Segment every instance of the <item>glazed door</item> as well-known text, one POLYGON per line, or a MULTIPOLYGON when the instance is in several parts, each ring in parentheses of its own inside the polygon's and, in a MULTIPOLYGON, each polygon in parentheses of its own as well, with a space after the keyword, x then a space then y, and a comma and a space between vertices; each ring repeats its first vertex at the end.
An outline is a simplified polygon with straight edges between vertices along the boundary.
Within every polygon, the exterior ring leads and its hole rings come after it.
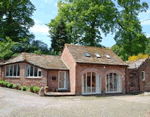
POLYGON ((66 89, 67 88, 66 85, 67 84, 66 81, 66 71, 59 71, 58 78, 59 76, 58 81, 58 89, 66 89))

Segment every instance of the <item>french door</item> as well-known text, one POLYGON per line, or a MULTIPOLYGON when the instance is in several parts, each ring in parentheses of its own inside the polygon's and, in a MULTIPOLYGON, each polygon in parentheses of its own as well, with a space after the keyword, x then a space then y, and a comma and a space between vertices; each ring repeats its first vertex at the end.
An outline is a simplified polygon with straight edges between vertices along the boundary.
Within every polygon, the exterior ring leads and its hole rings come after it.
POLYGON ((88 72, 84 74, 83 73, 82 80, 82 94, 94 94, 101 93, 101 80, 99 75, 93 72, 88 72))
POLYGON ((107 73, 106 79, 105 83, 106 81, 106 93, 118 93, 122 92, 122 80, 118 74, 114 73, 109 73, 108 75, 107 73))
POLYGON ((67 89, 67 85, 66 87, 67 83, 67 76, 66 78, 67 74, 66 76, 66 71, 59 71, 58 78, 58 89, 67 89))

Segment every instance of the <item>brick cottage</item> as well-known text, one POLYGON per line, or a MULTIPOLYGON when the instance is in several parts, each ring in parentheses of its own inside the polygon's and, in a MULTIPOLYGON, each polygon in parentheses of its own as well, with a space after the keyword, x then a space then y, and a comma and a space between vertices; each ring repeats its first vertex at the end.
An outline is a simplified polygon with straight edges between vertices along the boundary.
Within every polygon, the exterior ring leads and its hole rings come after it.
POLYGON ((54 89, 59 92, 59 91, 70 92, 76 95, 85 95, 98 94, 121 93, 126 94, 126 82, 125 73, 128 66, 110 49, 106 48, 84 46, 65 44, 63 51, 61 56, 44 55, 28 53, 22 53, 17 56, 6 61, 1 63, 0 74, 3 80, 22 85, 31 86, 35 85, 41 87, 48 86, 50 91, 54 89))
POLYGON ((140 92, 150 92, 150 59, 148 58, 144 58, 146 59, 141 59, 134 61, 128 61, 127 63, 129 66, 126 71, 127 87, 126 86, 127 93, 140 92))

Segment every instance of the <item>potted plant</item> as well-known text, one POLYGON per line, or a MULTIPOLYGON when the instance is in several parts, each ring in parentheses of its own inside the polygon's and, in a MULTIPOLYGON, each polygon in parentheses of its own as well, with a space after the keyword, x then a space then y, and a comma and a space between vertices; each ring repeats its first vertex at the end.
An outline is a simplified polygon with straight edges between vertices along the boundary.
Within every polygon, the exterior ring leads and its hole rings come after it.
POLYGON ((30 89, 31 92, 33 92, 33 90, 34 86, 31 86, 30 89))
POLYGON ((22 85, 21 90, 26 91, 27 90, 27 86, 23 86, 22 85))
POLYGON ((49 89, 48 86, 45 86, 44 89, 47 93, 49 89))
POLYGON ((15 89, 17 85, 15 84, 13 84, 12 88, 15 89))
POLYGON ((17 84, 15 88, 15 89, 19 89, 20 88, 20 84, 17 84))
POLYGON ((0 86, 4 85, 3 84, 3 81, 0 81, 0 86))
POLYGON ((54 88, 51 89, 52 92, 56 92, 56 89, 54 88))
POLYGON ((34 93, 38 93, 40 89, 41 88, 36 86, 34 87, 33 88, 34 93))

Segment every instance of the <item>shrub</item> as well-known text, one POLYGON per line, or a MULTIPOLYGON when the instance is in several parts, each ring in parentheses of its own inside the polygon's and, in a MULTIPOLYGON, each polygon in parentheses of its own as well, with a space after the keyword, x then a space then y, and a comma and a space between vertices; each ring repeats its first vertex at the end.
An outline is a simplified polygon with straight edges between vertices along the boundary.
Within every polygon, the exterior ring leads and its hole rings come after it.
POLYGON ((9 88, 12 88, 13 86, 12 82, 11 84, 7 84, 8 89, 9 88))
POLYGON ((31 86, 30 89, 31 92, 33 92, 33 88, 36 86, 31 86))
POLYGON ((35 93, 39 93, 38 92, 40 89, 40 87, 34 86, 33 90, 35 93))
POLYGON ((30 87, 29 89, 28 87, 26 91, 30 91, 30 87))
POLYGON ((27 86, 23 86, 22 85, 21 90, 26 91, 27 90, 27 86))
POLYGON ((0 85, 3 85, 3 82, 5 81, 0 81, 0 85))
POLYGON ((15 88, 20 90, 21 88, 20 84, 18 84, 15 86, 17 87, 15 88))
POLYGON ((3 85, 3 86, 7 87, 7 84, 9 84, 9 82, 5 82, 4 80, 3 85))
POLYGON ((17 85, 15 84, 13 84, 12 88, 16 88, 17 85))
POLYGON ((9 83, 5 86, 9 88, 10 83, 9 83))
POLYGON ((4 81, 1 79, 0 77, 0 81, 4 81))

